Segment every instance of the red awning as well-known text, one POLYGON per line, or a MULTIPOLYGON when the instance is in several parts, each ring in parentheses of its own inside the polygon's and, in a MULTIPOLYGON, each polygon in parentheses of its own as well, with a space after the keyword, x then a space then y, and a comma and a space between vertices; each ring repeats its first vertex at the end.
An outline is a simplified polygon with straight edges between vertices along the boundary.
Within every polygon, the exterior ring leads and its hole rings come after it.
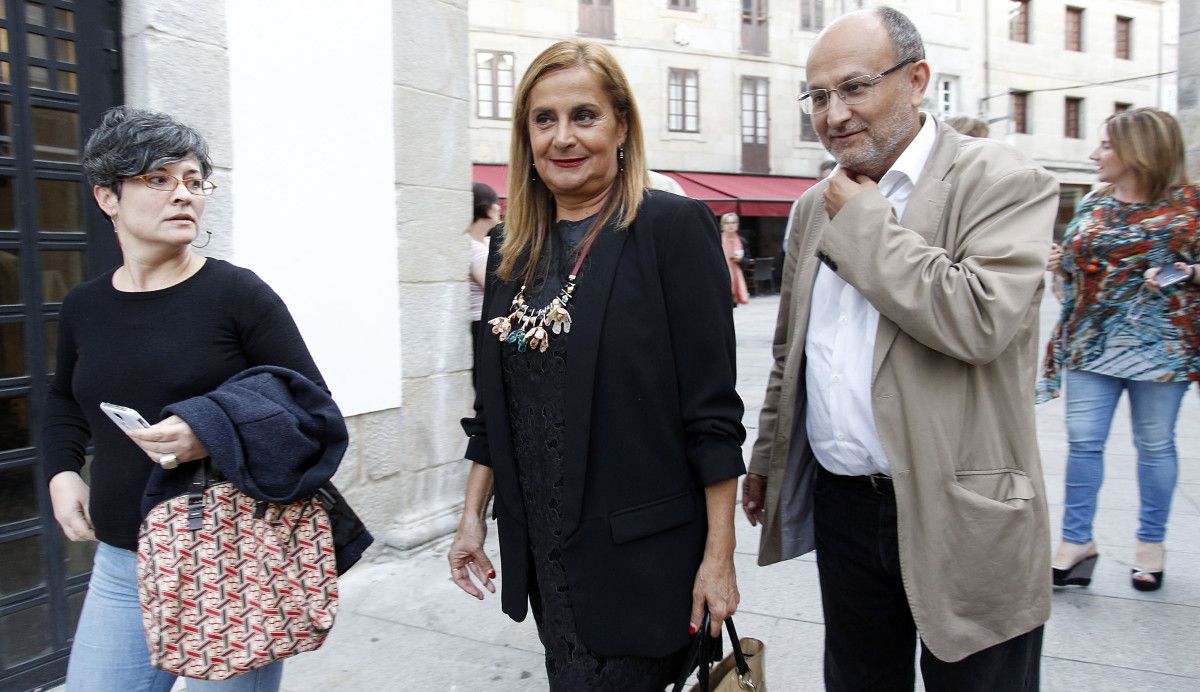
POLYGON ((789 215, 793 202, 817 182, 815 179, 784 176, 771 176, 712 173, 678 172, 677 175, 699 184, 718 191, 738 200, 738 211, 741 216, 753 216, 785 217, 789 215))
POLYGON ((737 200, 725 194, 688 178, 678 172, 668 171, 659 171, 663 174, 678 182, 688 197, 705 202, 714 214, 718 216, 730 212, 737 212, 737 200))
MULTIPOLYGON (((685 171, 659 171, 680 183, 689 197, 705 202, 716 215, 734 211, 743 216, 787 217, 793 202, 818 181, 810 178, 689 172, 685 171)), ((508 166, 500 164, 473 164, 473 181, 485 183, 492 187, 500 197, 502 206, 506 206, 508 166)))

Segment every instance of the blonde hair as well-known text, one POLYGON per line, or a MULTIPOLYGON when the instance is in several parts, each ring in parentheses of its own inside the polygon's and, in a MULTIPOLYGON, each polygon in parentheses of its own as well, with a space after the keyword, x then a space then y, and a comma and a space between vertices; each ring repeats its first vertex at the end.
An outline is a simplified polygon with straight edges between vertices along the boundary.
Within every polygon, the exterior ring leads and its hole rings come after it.
MULTIPOLYGON (((1123 164, 1132 170, 1140 188, 1139 193, 1147 196, 1150 202, 1167 199, 1176 188, 1188 184, 1184 140, 1179 123, 1171 114, 1151 107, 1143 107, 1112 114, 1104 122, 1113 152, 1123 164)), ((1098 194, 1111 195, 1115 185, 1109 184, 1100 190, 1098 194)))
POLYGON ((727 212, 722 214, 719 221, 719 225, 722 226, 721 230, 724 231, 723 226, 725 222, 729 217, 740 222, 740 219, 737 213, 733 212, 727 212))
POLYGON ((528 282, 537 266, 547 238, 556 218, 556 205, 552 194, 541 180, 533 180, 533 156, 528 132, 530 111, 529 98, 533 87, 541 78, 553 72, 578 67, 587 69, 597 76, 612 105, 618 121, 626 126, 623 172, 619 172, 605 203, 582 243, 590 243, 610 220, 616 218, 621 227, 627 227, 633 222, 649 183, 640 118, 632 90, 624 73, 612 54, 600 44, 572 39, 555 43, 535 58, 522 78, 514 95, 510 158, 510 169, 508 206, 497 274, 503 280, 511 280, 521 257, 528 255, 524 268, 524 278, 528 282))

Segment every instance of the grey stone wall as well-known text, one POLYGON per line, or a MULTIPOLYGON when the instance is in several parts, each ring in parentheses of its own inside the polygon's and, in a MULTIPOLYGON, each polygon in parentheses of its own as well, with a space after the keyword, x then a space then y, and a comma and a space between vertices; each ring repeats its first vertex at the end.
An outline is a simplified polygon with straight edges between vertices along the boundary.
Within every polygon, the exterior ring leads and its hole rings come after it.
POLYGON ((125 101, 128 105, 166 112, 201 131, 208 141, 215 169, 213 179, 221 189, 206 205, 204 227, 213 233, 211 243, 202 252, 213 257, 228 258, 232 253, 232 213, 234 188, 229 184, 233 161, 229 82, 229 63, 224 0, 182 4, 160 0, 126 0, 122 5, 123 57, 125 101))
POLYGON ((401 313, 402 403, 399 409, 358 416, 351 421, 353 444, 337 480, 380 539, 391 548, 407 549, 453 531, 457 524, 469 463, 462 459, 465 442, 458 420, 471 409, 470 346, 466 280, 470 251, 464 231, 471 221, 470 179, 467 23, 466 0, 395 0, 393 7, 394 58, 395 174, 401 313))
POLYGON ((1194 180, 1200 180, 1200 3, 1185 0, 1180 3, 1180 21, 1178 87, 1178 111, 1188 149, 1189 173, 1194 180))
POLYGON ((400 458, 396 462, 405 486, 396 515, 396 526, 387 537, 388 545, 406 548, 450 532, 456 527, 469 463, 461 458, 466 444, 458 420, 470 411, 473 394, 470 379, 471 353, 467 304, 467 281, 470 251, 465 231, 471 220, 468 79, 472 73, 468 60, 467 0, 396 0, 394 14, 396 189, 400 270, 402 375, 403 379, 400 458))

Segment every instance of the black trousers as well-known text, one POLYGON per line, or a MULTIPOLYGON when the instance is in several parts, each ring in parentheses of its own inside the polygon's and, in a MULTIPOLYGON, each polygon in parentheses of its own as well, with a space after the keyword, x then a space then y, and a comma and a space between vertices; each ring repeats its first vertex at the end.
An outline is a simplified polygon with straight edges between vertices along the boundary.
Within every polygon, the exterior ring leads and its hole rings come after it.
MULTIPOLYGON (((872 485, 866 477, 835 476, 821 467, 815 485, 815 534, 820 587, 825 621, 824 675, 827 691, 913 690, 915 680, 914 661, 918 635, 902 584, 897 535, 897 508, 889 481, 872 485)), ((952 663, 940 660, 922 644, 920 651, 920 665, 925 689, 932 691, 1018 691, 1038 689, 1043 628, 1038 628, 952 663)))

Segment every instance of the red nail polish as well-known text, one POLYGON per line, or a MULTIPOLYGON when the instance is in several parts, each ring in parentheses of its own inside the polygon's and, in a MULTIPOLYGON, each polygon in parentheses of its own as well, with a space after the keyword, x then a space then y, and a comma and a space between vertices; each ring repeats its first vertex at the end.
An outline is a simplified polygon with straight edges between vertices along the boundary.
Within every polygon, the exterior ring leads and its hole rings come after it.
POLYGON ((493 579, 496 577, 496 573, 494 569, 488 572, 488 577, 489 579, 493 579))
POLYGON ((689 624, 689 635, 693 635, 694 636, 697 632, 698 631, 696 626, 692 624, 689 624))

